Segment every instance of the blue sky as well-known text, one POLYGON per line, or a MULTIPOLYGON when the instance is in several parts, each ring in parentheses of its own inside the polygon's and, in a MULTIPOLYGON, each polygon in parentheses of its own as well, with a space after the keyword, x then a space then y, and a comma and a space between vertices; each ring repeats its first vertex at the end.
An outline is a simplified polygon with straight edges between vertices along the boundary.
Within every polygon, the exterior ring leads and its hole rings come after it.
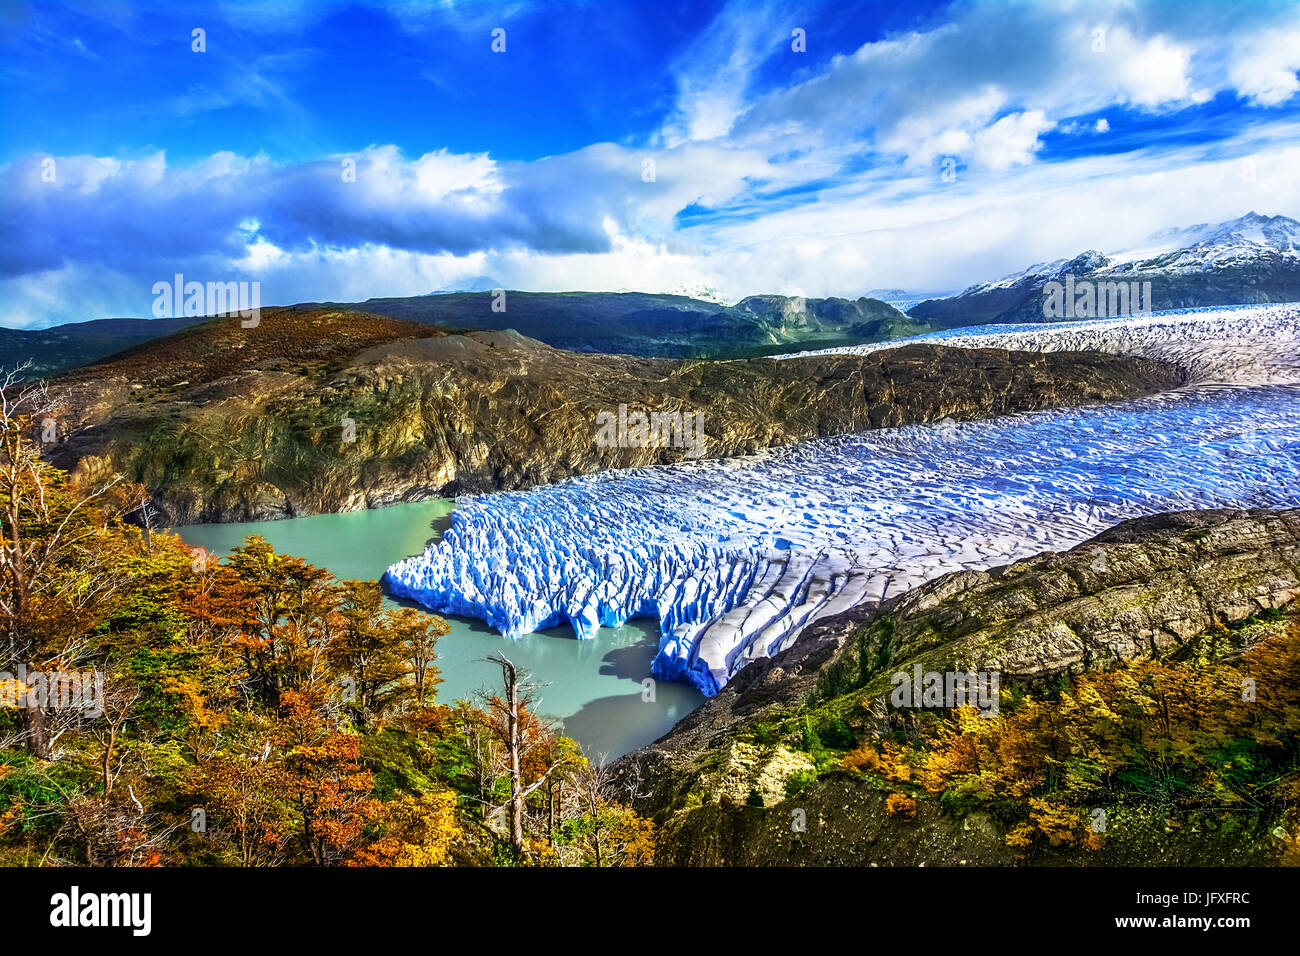
POLYGON ((1300 5, 1265 1, 860 3, 829 2, 347 3, 326 0, 166 4, 109 2, 0 5, 0 161, 10 188, 0 195, 0 323, 33 327, 106 315, 148 315, 152 283, 183 271, 189 279, 258 279, 264 303, 422 293, 488 276, 513 289, 713 289, 730 300, 755 292, 855 296, 873 288, 949 289, 1087 248, 1128 249, 1159 229, 1257 212, 1300 215, 1300 5), (492 52, 493 30, 505 30, 505 52, 492 52), (193 50, 195 28, 204 30, 204 51, 193 50))
MULTIPOLYGON (((41 5, 23 20, 13 15, 3 34, 8 61, 4 73, 10 120, 3 139, 5 161, 34 148, 57 154, 121 155, 163 149, 174 162, 190 162, 224 149, 247 155, 263 149, 279 161, 305 161, 375 143, 393 144, 415 157, 433 149, 469 152, 490 150, 496 159, 530 160, 575 150, 594 142, 647 142, 673 113, 675 63, 726 9, 725 3, 596 3, 421 5, 271 3, 175 5, 176 9, 126 5, 41 5), (492 54, 489 31, 498 26, 508 30, 505 56, 492 54), (207 30, 207 55, 194 56, 189 35, 196 26, 207 30)), ((758 65, 755 88, 779 88, 892 29, 922 24, 939 5, 880 3, 841 8, 811 9, 797 21, 816 38, 805 58, 775 56, 758 65)), ((774 52, 788 45, 784 30, 768 37, 774 52)))

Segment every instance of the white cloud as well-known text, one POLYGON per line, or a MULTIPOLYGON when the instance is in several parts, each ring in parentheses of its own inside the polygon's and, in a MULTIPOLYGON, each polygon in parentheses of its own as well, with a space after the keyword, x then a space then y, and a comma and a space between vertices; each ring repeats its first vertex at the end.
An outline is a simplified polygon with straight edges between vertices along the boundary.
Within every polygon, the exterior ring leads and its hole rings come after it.
MULTIPOLYGON (((396 149, 382 147, 369 193, 338 192, 336 162, 283 169, 260 160, 220 156, 191 168, 168 168, 159 156, 124 163, 87 198, 73 172, 104 169, 89 158, 60 159, 65 217, 47 218, 39 235, 57 237, 53 252, 81 243, 65 260, 37 243, 20 269, 8 261, 0 287, 3 325, 27 326, 113 315, 148 315, 151 283, 178 270, 197 277, 259 279, 265 304, 422 294, 487 274, 513 288, 664 291, 707 284, 733 299, 758 292, 854 296, 872 287, 954 288, 1094 247, 1106 251, 1138 246, 1156 228, 1231 218, 1251 209, 1300 217, 1300 134, 1297 123, 1260 128, 1236 144, 1231 158, 1223 158, 1220 144, 1082 158, 1048 164, 1025 163, 1044 118, 1015 113, 991 125, 978 145, 990 170, 964 168, 955 183, 945 184, 934 169, 877 168, 819 191, 811 201, 775 209, 751 191, 750 180, 792 175, 753 154, 700 143, 660 153, 656 183, 640 181, 640 152, 606 144, 540 164, 497 163, 475 156, 402 159, 396 149), (459 249, 435 249, 423 224, 455 213, 480 239, 459 249), (600 239, 569 247, 501 241, 497 231, 510 226, 519 237, 565 229, 582 236, 581 223, 600 239), (674 217, 696 200, 720 204, 731 213, 683 228, 674 217), (316 218, 294 219, 282 205, 251 211, 268 191, 281 203, 294 193, 316 218), (334 242, 312 238, 316 222, 334 224, 334 242), (438 189, 421 189, 419 174, 439 170, 438 189), (421 197, 404 222, 394 222, 395 211, 421 197)), ((30 210, 59 204, 49 194, 30 210)), ((24 170, 8 180, 30 183, 24 170)))
POLYGON ((725 5, 713 20, 677 58, 670 71, 676 86, 675 108, 660 130, 659 143, 671 147, 685 142, 715 140, 729 133, 738 117, 749 105, 749 88, 754 72, 769 58, 780 55, 794 55, 785 39, 789 36, 791 24, 799 22, 799 4, 751 3, 725 5))
MULTIPOLYGON (((1012 113, 1043 115, 1044 122, 1068 127, 1069 119, 1116 105, 1147 111, 1175 110, 1206 101, 1220 91, 1235 89, 1259 105, 1277 105, 1295 92, 1300 53, 1300 5, 1268 11, 1228 12, 1206 3, 1136 4, 1124 0, 1064 1, 1026 3, 977 2, 955 6, 952 20, 929 29, 891 35, 833 59, 820 73, 754 97, 746 109, 737 113, 734 91, 719 108, 708 134, 715 138, 725 115, 737 117, 729 135, 735 140, 772 147, 796 137, 812 149, 855 141, 919 167, 939 155, 972 149, 979 134, 1012 113)), ((999 162, 1026 155, 1023 149, 984 151, 999 162)), ((986 134, 984 142, 997 142, 1008 132, 986 134)))
POLYGON ((1288 145, 1300 140, 1300 128, 1290 125, 1249 153, 1253 166, 1242 157, 1216 160, 1197 148, 1097 157, 1019 167, 997 179, 964 176, 947 186, 932 175, 849 184, 825 195, 816 205, 773 214, 756 223, 724 228, 712 241, 718 275, 710 283, 732 296, 757 289, 790 293, 795 287, 810 295, 852 295, 869 288, 953 289, 1025 268, 1033 262, 1070 256, 1090 248, 1108 252, 1138 246, 1154 231, 1167 226, 1228 219, 1252 209, 1300 217, 1300 147, 1288 145))
POLYGON ((1276 106, 1300 91, 1300 80, 1296 77, 1300 68, 1300 29, 1279 29, 1246 38, 1235 45, 1233 58, 1229 71, 1229 79, 1240 95, 1261 106, 1276 106))
POLYGON ((1166 36, 1158 35, 1145 40, 1133 36, 1127 29, 1113 30, 1108 40, 1105 58, 1110 63, 1120 91, 1128 102, 1145 107, 1156 107, 1167 104, 1176 104, 1208 98, 1208 92, 1194 90, 1190 74, 1191 48, 1172 42, 1166 36))
MULTIPOLYGON (((1113 155, 1065 159, 1042 148, 1066 134, 1075 150, 1128 115, 1172 113, 1227 91, 1267 112, 1300 92, 1300 4, 1242 6, 1228 19, 1211 3, 1062 0, 1058 3, 969 2, 950 7, 948 20, 889 35, 795 72, 769 69, 775 57, 791 56, 788 33, 805 11, 770 4, 730 3, 670 69, 673 101, 660 130, 643 144, 602 142, 530 163, 438 148, 411 158, 389 144, 355 150, 356 181, 343 181, 340 155, 292 165, 223 151, 187 166, 171 165, 162 152, 136 157, 59 156, 56 184, 42 182, 38 155, 5 165, 0 214, 25 225, 22 241, 0 246, 0 322, 14 326, 148 312, 150 283, 175 271, 261 279, 266 303, 419 294, 488 274, 517 289, 664 289, 710 284, 733 298, 760 291, 851 296, 871 287, 952 288, 1092 247, 1107 250, 1137 245, 1155 229, 1261 211, 1300 215, 1300 129, 1285 121, 1252 118, 1236 136, 1199 146, 1149 147, 1113 155), (956 182, 942 181, 935 163, 944 156, 961 160, 956 182), (643 179, 644 160, 654 161, 653 182, 643 179)), ((403 21, 410 30, 482 28, 498 11, 478 4, 462 22, 437 3, 409 6, 403 21)), ((288 13, 307 22, 318 14, 310 4, 289 0, 288 13)))
POLYGON ((1056 125, 1047 120, 1044 113, 1039 110, 1007 115, 973 136, 973 154, 976 161, 993 170, 1001 170, 1031 162, 1034 154, 1041 146, 1038 136, 1056 125))

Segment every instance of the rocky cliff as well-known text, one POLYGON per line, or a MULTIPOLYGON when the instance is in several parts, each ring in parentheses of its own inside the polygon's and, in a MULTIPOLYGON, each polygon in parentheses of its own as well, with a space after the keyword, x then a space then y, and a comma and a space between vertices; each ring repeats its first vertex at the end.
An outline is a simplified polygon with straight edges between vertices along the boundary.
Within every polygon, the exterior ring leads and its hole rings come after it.
MULTIPOLYGON (((619 761, 616 772, 661 826, 660 863, 703 865, 808 864, 898 865, 1023 862, 1027 855, 1008 844, 1008 802, 956 809, 958 802, 917 791, 910 815, 897 815, 885 808, 894 784, 840 769, 832 754, 916 732, 915 716, 890 704, 895 674, 914 672, 999 672, 1004 700, 1036 688, 1061 690, 1071 676, 1146 659, 1191 666, 1233 660, 1253 645, 1288 625, 1283 613, 1300 593, 1300 511, 1188 511, 1127 522, 1066 553, 1049 553, 985 572, 956 572, 873 607, 862 607, 812 626, 791 649, 745 668, 722 691, 654 744, 619 761)), ((1106 807, 1110 822, 1103 847, 1093 854, 1056 845, 1035 848, 1027 859, 1041 863, 1173 864, 1274 862, 1284 848, 1277 815, 1260 809, 1265 801, 1232 806, 1229 814, 1197 807, 1181 813, 1161 800, 1130 797, 1106 807)), ((1282 719, 1295 721, 1290 704, 1282 719)))
POLYGON ((598 471, 680 460, 688 451, 679 447, 603 447, 596 442, 597 416, 620 409, 702 415, 705 457, 731 456, 821 436, 944 419, 964 420, 1042 408, 1113 401, 1169 388, 1182 380, 1176 368, 1149 360, 1080 353, 1039 354, 917 345, 860 356, 822 356, 791 360, 680 360, 564 352, 512 332, 437 333, 408 322, 352 312, 264 310, 258 328, 242 329, 236 319, 213 320, 87 367, 54 382, 67 399, 49 459, 89 482, 118 472, 145 486, 166 523, 264 519, 371 507, 432 496, 520 488, 598 471))

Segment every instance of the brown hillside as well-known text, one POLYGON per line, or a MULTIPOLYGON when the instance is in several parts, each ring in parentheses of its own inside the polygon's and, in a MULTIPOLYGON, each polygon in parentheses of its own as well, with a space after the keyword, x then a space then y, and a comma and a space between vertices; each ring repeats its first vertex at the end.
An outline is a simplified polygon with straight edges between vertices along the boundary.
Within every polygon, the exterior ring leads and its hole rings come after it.
POLYGON ((193 386, 251 369, 289 372, 340 362, 370 347, 401 340, 446 335, 447 330, 423 324, 350 310, 263 308, 257 327, 243 328, 238 314, 215 318, 161 339, 141 343, 61 376, 60 381, 71 385, 97 382, 120 377, 145 387, 166 388, 186 383, 193 386))

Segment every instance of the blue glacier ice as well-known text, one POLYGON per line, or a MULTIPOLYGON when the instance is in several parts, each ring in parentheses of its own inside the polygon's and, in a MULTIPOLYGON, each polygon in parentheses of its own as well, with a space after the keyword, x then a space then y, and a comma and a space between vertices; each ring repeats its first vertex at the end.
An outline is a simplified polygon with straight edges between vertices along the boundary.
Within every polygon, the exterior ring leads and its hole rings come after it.
MULTIPOLYGON (((808 442, 747 456, 605 473, 526 491, 469 498, 451 515, 451 527, 425 553, 392 566, 385 576, 392 591, 437 611, 478 617, 511 638, 567 621, 580 639, 639 615, 656 617, 662 629, 654 676, 688 681, 713 695, 747 662, 782 651, 818 618, 892 595, 950 571, 996 565, 1048 550, 1065 550, 1126 518, 1182 508, 1300 506, 1300 307, 1288 305, 1181 311, 1121 319, 962 330, 921 338, 961 347, 1098 350, 1173 360, 1189 372, 1187 386, 1132 402, 1016 415, 978 422, 911 426, 808 442)), ((835 350, 860 353, 900 343, 835 350)))

